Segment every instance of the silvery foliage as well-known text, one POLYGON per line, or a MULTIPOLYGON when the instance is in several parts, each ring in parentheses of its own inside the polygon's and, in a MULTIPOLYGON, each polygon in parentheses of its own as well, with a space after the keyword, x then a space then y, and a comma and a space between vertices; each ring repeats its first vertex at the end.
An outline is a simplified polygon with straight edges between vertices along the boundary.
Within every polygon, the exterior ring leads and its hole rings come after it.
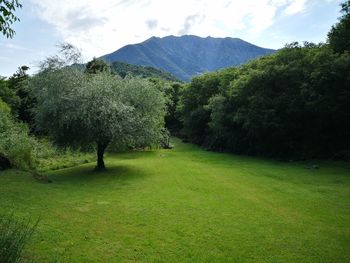
POLYGON ((44 60, 39 62, 38 65, 40 72, 54 70, 60 69, 64 67, 67 67, 73 64, 78 64, 82 62, 81 59, 81 54, 80 50, 76 47, 69 43, 61 43, 56 46, 60 49, 57 55, 50 56, 48 57, 44 60))
POLYGON ((127 144, 133 146, 157 144, 162 136, 161 132, 164 125, 165 105, 163 93, 147 80, 136 78, 122 78, 105 73, 88 75, 72 67, 61 67, 43 71, 37 74, 31 81, 31 86, 37 100, 36 117, 37 126, 42 130, 52 134, 57 142, 73 146, 86 146, 96 142, 110 142, 118 144, 127 144))

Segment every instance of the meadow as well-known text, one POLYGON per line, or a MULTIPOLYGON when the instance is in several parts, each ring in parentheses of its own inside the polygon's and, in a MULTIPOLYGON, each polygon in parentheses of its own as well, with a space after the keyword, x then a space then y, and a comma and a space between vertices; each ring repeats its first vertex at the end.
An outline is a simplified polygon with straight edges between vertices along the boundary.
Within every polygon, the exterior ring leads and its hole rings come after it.
POLYGON ((53 183, 38 182, 28 173, 12 169, 0 173, 0 213, 14 213, 18 217, 35 219, 40 218, 40 222, 25 251, 26 257, 36 262, 338 262, 350 262, 350 167, 348 163, 334 162, 281 162, 265 159, 205 151, 191 144, 185 144, 175 139, 173 149, 140 151, 125 153, 108 153, 105 159, 107 170, 94 171, 95 163, 89 163, 71 168, 45 172, 53 183), (308 169, 315 164, 319 165, 319 169, 308 169))

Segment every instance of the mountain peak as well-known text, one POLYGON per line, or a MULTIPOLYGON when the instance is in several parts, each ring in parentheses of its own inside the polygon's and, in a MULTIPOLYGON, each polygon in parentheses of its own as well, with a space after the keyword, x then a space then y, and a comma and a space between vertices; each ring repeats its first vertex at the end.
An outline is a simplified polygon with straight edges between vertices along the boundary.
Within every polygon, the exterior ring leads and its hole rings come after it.
POLYGON ((209 36, 205 37, 201 37, 193 35, 188 35, 178 36, 170 35, 163 37, 152 37, 141 43, 123 47, 112 53, 102 57, 105 61, 112 62, 119 61, 137 65, 148 66, 154 67, 168 72, 182 80, 187 81, 194 76, 208 71, 212 71, 231 66, 237 66, 257 57, 273 53, 275 50, 262 48, 247 42, 239 38, 230 38, 232 37, 218 38, 209 36))

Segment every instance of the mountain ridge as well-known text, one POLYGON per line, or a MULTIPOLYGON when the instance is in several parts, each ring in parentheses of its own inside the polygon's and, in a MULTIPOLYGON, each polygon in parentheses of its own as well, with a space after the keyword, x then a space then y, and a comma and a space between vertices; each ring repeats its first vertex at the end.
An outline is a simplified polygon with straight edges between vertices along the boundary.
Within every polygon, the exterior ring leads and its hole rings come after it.
POLYGON ((276 52, 275 50, 260 47, 238 38, 232 38, 228 37, 222 38, 216 38, 208 36, 204 38, 192 35, 176 36, 171 35, 164 37, 152 37, 140 43, 127 45, 111 53, 100 57, 107 62, 111 63, 118 61, 136 65, 148 66, 163 70, 182 80, 189 81, 192 77, 209 71, 213 71, 232 66, 238 66, 258 57, 276 52))

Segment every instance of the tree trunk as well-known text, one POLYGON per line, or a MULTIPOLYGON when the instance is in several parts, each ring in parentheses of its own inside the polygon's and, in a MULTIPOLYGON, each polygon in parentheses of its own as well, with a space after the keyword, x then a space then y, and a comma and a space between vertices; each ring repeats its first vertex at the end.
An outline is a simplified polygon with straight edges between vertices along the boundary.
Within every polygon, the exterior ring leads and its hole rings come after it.
POLYGON ((106 147, 107 149, 108 143, 109 142, 98 142, 97 145, 97 164, 96 169, 105 169, 105 166, 103 158, 106 147))

